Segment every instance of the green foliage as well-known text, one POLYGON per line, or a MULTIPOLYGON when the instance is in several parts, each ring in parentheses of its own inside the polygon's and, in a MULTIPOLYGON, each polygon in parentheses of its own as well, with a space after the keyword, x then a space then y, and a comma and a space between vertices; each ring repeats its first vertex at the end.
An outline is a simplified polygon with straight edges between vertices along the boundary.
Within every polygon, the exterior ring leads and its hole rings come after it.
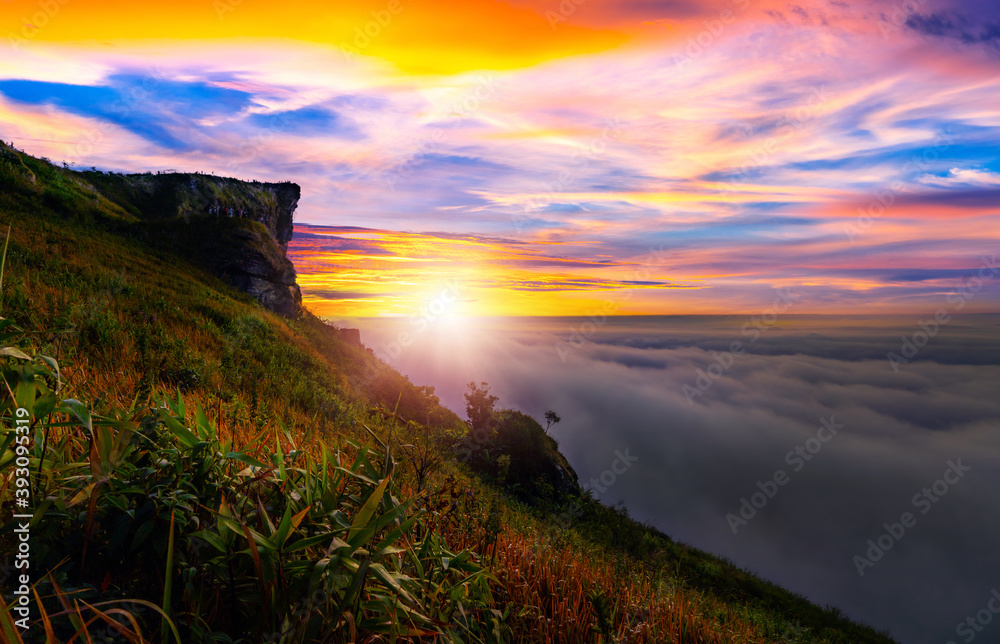
MULTIPOLYGON (((489 384, 469 382, 466 395, 469 430, 465 437, 456 447, 458 457, 469 464, 473 470, 492 479, 521 499, 532 503, 553 504, 565 496, 573 496, 579 493, 577 476, 559 450, 557 444, 533 418, 516 410, 496 410, 497 397, 489 393, 489 384)), ((550 425, 558 418, 553 411, 546 415, 550 425)))
MULTIPOLYGON (((404 498, 393 481, 391 457, 353 441, 346 441, 347 452, 322 446, 318 462, 298 449, 288 433, 285 449, 277 438, 272 455, 262 461, 224 441, 200 406, 190 419, 183 397, 156 399, 149 408, 133 407, 116 417, 100 416, 76 400, 54 401, 44 379, 56 377, 57 365, 43 358, 39 367, 23 350, 7 346, 4 355, 23 364, 3 363, 2 374, 16 394, 0 411, 13 428, 14 404, 34 410, 42 428, 73 428, 43 464, 45 446, 37 441, 31 454, 32 466, 46 469, 45 502, 35 510, 32 564, 51 572, 47 586, 78 589, 90 604, 125 597, 159 603, 172 621, 163 621, 164 637, 175 627, 184 641, 353 641, 353 632, 380 633, 390 637, 445 635, 450 641, 499 642, 488 573, 470 551, 453 552, 423 521, 417 497, 404 498), (71 419, 69 423, 48 419, 52 409, 71 419), (166 561, 165 575, 155 572, 166 561)), ((90 630, 70 619, 56 619, 51 626, 59 639, 90 630)), ((4 430, 0 473, 14 464, 14 429, 4 430)), ((57 599, 43 607, 49 615, 59 611, 57 599)))
POLYGON ((489 393, 489 384, 483 382, 478 385, 471 381, 468 385, 469 390, 465 395, 467 404, 466 411, 472 431, 481 430, 489 430, 494 423, 495 405, 499 398, 489 393))

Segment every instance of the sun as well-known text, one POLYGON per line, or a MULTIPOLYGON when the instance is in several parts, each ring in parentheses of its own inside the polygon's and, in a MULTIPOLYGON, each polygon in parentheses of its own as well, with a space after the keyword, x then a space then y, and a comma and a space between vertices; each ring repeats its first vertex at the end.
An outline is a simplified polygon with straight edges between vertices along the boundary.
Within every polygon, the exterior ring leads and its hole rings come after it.
POLYGON ((459 312, 454 310, 450 310, 442 314, 438 321, 442 329, 454 331, 462 330, 467 327, 468 319, 464 315, 459 312))

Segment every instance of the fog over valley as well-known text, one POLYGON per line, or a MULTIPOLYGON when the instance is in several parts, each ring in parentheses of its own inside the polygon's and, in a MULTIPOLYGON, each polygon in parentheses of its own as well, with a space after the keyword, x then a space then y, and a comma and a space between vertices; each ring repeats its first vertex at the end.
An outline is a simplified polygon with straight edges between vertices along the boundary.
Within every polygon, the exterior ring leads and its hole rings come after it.
POLYGON ((830 604, 909 643, 958 641, 955 627, 986 605, 1000 581, 1000 519, 994 498, 1000 486, 1000 315, 958 316, 932 327, 933 314, 921 317, 727 316, 477 319, 432 321, 425 325, 414 319, 354 320, 365 343, 420 385, 433 385, 445 404, 464 416, 463 392, 468 381, 488 381, 502 406, 518 408, 539 419, 551 408, 563 419, 550 430, 585 485, 604 502, 624 504, 632 515, 656 526, 674 538, 725 557, 821 604, 830 604))

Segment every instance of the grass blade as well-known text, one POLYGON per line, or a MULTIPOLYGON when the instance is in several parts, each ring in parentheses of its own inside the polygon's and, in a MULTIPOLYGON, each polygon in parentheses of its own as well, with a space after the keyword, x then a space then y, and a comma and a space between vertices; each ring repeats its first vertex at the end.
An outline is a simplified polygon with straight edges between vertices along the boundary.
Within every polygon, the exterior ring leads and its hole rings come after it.
POLYGON ((9 224, 4 246, 2 258, 0 261, 0 313, 2 313, 3 293, 3 281, 5 265, 11 229, 9 224))
POLYGON ((381 482, 371 494, 366 502, 353 521, 347 540, 352 545, 356 547, 365 540, 371 536, 369 533, 374 533, 375 527, 369 525, 374 514, 383 496, 390 479, 387 477, 381 482), (366 538, 356 541, 354 540, 360 533, 366 538))
POLYGON ((174 548, 174 512, 172 511, 169 531, 167 555, 165 579, 162 606, 164 616, 161 625, 161 641, 165 644, 169 641, 170 630, 168 626, 169 616, 171 612, 172 588, 172 580, 174 548))

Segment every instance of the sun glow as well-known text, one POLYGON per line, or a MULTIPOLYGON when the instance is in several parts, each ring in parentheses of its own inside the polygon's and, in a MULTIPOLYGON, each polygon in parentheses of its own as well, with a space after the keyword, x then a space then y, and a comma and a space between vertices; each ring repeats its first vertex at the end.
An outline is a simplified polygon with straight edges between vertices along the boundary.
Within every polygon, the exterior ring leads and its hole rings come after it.
POLYGON ((458 332, 468 328, 470 317, 522 315, 527 311, 541 315, 583 315, 610 309, 626 314, 643 305, 641 293, 684 288, 667 280, 658 267, 646 266, 637 271, 634 262, 600 261, 547 254, 553 249, 551 244, 525 244, 519 240, 469 236, 440 235, 324 227, 300 226, 288 249, 298 269, 304 302, 319 315, 347 317, 412 317, 415 328, 438 327, 458 332))
POLYGON ((471 319, 455 311, 447 311, 438 318, 438 324, 450 333, 464 333, 467 329, 471 319))

